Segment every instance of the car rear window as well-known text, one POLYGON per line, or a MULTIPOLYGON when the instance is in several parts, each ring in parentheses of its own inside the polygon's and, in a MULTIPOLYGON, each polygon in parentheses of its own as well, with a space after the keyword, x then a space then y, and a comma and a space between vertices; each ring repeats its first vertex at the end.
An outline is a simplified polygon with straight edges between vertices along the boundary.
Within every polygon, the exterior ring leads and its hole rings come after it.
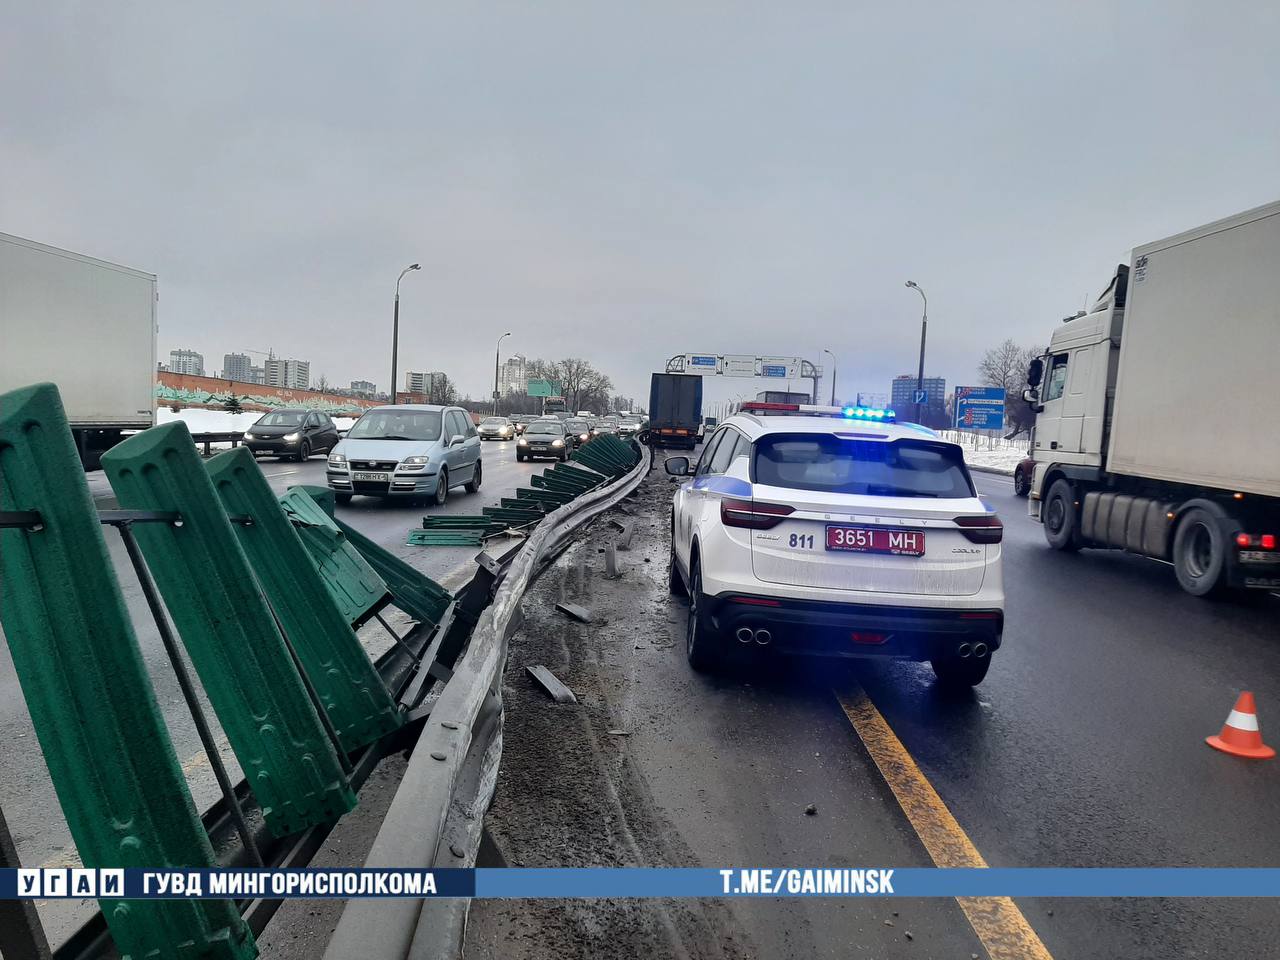
POLYGON ((962 452, 949 445, 921 440, 874 441, 824 434, 777 434, 765 436, 756 441, 753 478, 755 483, 798 489, 858 495, 946 498, 967 498, 975 495, 964 466, 962 452))

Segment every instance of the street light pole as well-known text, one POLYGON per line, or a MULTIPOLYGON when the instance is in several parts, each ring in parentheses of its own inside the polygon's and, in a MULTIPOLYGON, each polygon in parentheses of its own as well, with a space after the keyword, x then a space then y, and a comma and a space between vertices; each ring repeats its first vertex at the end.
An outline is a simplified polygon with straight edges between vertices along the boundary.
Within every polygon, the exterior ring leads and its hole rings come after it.
MULTIPOLYGON (((923 300, 923 309, 918 372, 916 392, 917 398, 923 391, 923 381, 927 328, 927 298, 922 288, 913 281, 907 281, 905 285, 910 288, 915 289, 919 292, 923 300)), ((923 402, 916 401, 916 423, 922 422, 923 402)))
POLYGON ((420 269, 420 264, 414 263, 403 269, 397 279, 396 286, 393 320, 393 335, 390 394, 392 405, 396 403, 398 390, 396 386, 398 346, 398 328, 400 297, 400 282, 406 273, 420 269))
POLYGON ((831 356, 832 360, 831 387, 831 394, 830 405, 835 406, 836 384, 836 376, 837 372, 836 359, 835 355, 828 349, 824 348, 823 352, 831 356))
POLYGON ((493 403, 493 415, 496 416, 498 412, 499 384, 499 356, 501 341, 512 334, 509 331, 498 338, 497 344, 495 348, 495 369, 494 380, 493 403))

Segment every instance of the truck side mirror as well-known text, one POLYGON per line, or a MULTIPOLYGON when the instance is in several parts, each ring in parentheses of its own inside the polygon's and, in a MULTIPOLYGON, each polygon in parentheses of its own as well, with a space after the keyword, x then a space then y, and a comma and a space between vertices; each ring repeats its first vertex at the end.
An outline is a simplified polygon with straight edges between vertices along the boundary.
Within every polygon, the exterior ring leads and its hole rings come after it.
POLYGON ((1023 400, 1034 408, 1038 412, 1044 408, 1039 405, 1039 400, 1038 391, 1031 388, 1024 390, 1022 396, 1023 400))
MULTIPOLYGON (((1034 388, 1038 387, 1042 380, 1044 363, 1042 358, 1038 357, 1031 361, 1028 369, 1027 380, 1029 387, 1034 388)), ((1028 399, 1024 395, 1024 399, 1028 399)))

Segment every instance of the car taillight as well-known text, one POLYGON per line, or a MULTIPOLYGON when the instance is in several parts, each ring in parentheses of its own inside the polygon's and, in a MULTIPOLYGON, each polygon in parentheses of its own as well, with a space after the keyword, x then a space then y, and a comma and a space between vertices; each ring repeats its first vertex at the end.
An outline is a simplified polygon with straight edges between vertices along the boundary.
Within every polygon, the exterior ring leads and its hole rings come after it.
POLYGON ((1235 542, 1239 548, 1258 548, 1266 550, 1275 550, 1277 545, 1277 537, 1273 534, 1254 535, 1242 532, 1236 535, 1235 542))
POLYGON ((971 542, 981 544, 992 544, 1001 542, 1003 534, 1003 523, 996 515, 983 515, 985 516, 959 517, 954 519, 955 524, 960 528, 960 532, 971 542))
POLYGON ((794 512, 794 508, 784 505, 732 499, 722 499, 720 509, 721 521, 725 526, 752 529, 769 529, 777 525, 785 517, 794 512))

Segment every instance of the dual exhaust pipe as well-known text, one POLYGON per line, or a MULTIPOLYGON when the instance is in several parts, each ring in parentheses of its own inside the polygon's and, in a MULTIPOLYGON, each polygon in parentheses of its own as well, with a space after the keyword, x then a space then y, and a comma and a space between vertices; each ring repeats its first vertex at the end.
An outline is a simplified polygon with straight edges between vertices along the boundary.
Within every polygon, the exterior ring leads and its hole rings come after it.
POLYGON ((771 632, 767 629, 755 629, 744 626, 737 629, 736 636, 739 642, 745 645, 754 642, 758 645, 762 646, 766 646, 770 644, 772 639, 771 632))
POLYGON ((961 644, 956 648, 956 653, 959 658, 964 659, 971 656, 975 658, 979 659, 987 655, 989 651, 988 645, 984 642, 976 642, 971 644, 967 642, 961 644))

